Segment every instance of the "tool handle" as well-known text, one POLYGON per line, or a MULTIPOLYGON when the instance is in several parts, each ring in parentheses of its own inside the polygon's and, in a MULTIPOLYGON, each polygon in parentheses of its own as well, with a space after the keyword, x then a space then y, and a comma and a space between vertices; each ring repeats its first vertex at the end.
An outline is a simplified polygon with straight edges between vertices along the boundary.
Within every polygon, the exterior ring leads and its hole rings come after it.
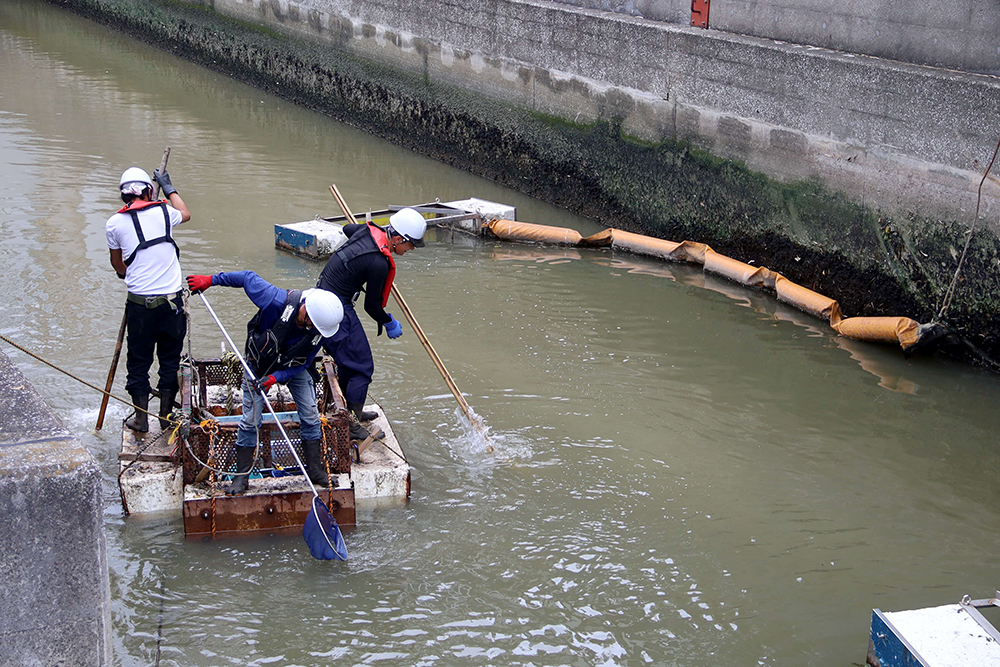
MULTIPOLYGON (((164 149, 164 152, 158 169, 161 174, 165 171, 167 163, 170 153, 170 148, 169 146, 164 149)), ((160 187, 159 183, 156 183, 155 190, 153 200, 158 200, 159 198, 161 188, 160 187)))

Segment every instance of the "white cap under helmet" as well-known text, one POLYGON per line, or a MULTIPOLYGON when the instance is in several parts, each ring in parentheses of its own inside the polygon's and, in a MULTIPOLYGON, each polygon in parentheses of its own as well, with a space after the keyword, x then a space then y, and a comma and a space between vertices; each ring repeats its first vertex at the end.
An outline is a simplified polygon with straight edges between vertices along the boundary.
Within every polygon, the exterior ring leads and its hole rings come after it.
POLYGON ((403 208, 390 216, 389 221, 391 230, 411 243, 416 247, 425 247, 423 237, 426 230, 426 220, 421 214, 412 208, 403 208))
POLYGON ((120 181, 120 190, 122 194, 141 195, 142 191, 146 188, 153 190, 153 184, 151 179, 146 171, 138 167, 130 167, 123 172, 120 181))
POLYGON ((313 325, 324 338, 334 335, 339 329, 339 325, 343 317, 343 305, 339 298, 331 292, 316 288, 312 288, 303 291, 303 299, 305 303, 306 312, 313 325))

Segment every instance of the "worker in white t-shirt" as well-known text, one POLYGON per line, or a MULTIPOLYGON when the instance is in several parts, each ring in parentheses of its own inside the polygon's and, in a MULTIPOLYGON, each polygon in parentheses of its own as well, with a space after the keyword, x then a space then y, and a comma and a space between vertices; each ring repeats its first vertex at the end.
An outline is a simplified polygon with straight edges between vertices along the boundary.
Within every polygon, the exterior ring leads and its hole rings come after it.
POLYGON ((149 373, 155 353, 159 362, 160 426, 165 429, 179 387, 178 374, 186 327, 182 296, 182 280, 178 248, 172 236, 172 227, 190 220, 190 213, 165 172, 155 171, 153 176, 167 200, 153 201, 153 182, 145 170, 131 166, 121 176, 119 189, 125 206, 107 220, 106 233, 112 267, 125 282, 128 292, 126 307, 127 331, 127 370, 126 389, 134 404, 141 409, 125 425, 138 432, 148 432, 147 410, 151 391, 149 373))

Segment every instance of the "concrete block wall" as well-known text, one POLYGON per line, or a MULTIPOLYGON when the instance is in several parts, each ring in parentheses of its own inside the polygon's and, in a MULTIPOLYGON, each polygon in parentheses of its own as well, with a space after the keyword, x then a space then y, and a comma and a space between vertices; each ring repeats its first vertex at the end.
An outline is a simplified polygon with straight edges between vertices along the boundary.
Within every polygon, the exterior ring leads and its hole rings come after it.
MULTIPOLYGON (((976 188, 997 140, 994 120, 1000 113, 1000 79, 690 27, 537 0, 425 0, 419 3, 389 0, 213 0, 215 10, 347 50, 359 56, 422 74, 430 82, 443 81, 572 122, 615 121, 629 134, 650 141, 679 137, 721 156, 735 158, 778 180, 815 179, 861 203, 892 212, 918 211, 924 215, 967 220, 975 206, 976 188)), ((1000 212, 1000 187, 988 182, 982 211, 988 218, 1000 212)))
POLYGON ((4 508, 0 521, 0 667, 65 665, 110 666, 112 658, 109 579, 104 528, 100 471, 93 457, 71 436, 10 359, 0 351, 0 507, 4 508))
MULTIPOLYGON (((913 63, 980 73, 1000 74, 1000 5, 994 0, 954 0, 947 2, 932 0, 855 0, 849 3, 830 0, 711 0, 709 27, 716 30, 815 46, 913 63)), ((690 25, 691 4, 688 0, 555 0, 564 4, 621 13, 681 25, 690 25)))

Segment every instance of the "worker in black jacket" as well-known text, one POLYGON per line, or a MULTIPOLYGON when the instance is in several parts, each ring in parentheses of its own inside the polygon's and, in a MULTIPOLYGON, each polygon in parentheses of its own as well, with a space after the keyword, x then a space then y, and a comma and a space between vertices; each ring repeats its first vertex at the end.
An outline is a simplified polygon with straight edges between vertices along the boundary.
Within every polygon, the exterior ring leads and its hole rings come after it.
MULTIPOLYGON (((344 308, 344 317, 337 335, 324 339, 324 347, 336 362, 339 382, 346 399, 348 408, 360 423, 374 419, 377 414, 363 410, 374 371, 374 363, 370 346, 354 306, 361 291, 365 291, 364 310, 378 325, 378 336, 384 327, 389 338, 398 338, 402 333, 402 324, 385 311, 396 269, 393 254, 401 256, 415 247, 423 247, 426 222, 422 215, 412 208, 405 208, 391 215, 386 229, 372 223, 344 225, 344 232, 349 240, 328 259, 316 286, 334 293, 340 298, 344 308)), ((351 424, 351 439, 365 439, 369 433, 358 424, 351 424)))

